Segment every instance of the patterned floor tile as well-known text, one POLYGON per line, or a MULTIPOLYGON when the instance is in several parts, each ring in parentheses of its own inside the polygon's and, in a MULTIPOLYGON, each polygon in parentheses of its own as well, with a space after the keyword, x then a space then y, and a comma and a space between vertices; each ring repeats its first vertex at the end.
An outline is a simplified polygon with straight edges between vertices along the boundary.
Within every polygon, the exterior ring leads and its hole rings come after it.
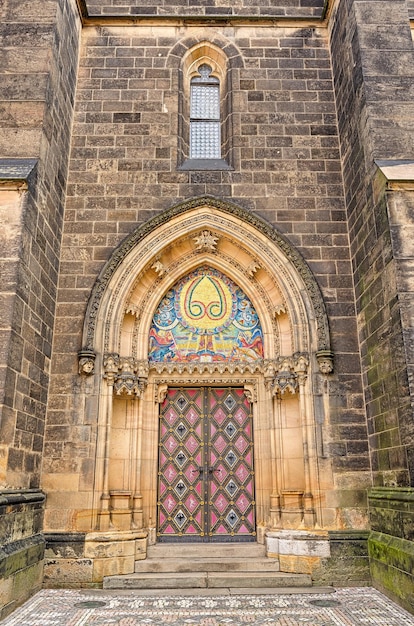
POLYGON ((167 591, 165 597, 139 596, 133 593, 118 595, 114 593, 65 590, 42 590, 2 622, 2 626, 212 626, 241 626, 245 624, 256 626, 414 626, 414 617, 393 603, 380 593, 370 588, 339 589, 329 594, 293 594, 241 595, 183 596, 170 596, 167 591))

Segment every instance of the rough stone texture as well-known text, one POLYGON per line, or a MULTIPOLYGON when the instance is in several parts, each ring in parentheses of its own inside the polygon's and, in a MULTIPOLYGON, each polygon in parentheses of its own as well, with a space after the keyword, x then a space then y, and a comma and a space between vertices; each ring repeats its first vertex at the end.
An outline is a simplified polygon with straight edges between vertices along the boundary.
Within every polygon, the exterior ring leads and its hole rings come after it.
POLYGON ((413 481, 412 460, 407 457, 413 442, 413 431, 400 307, 394 257, 398 253, 388 219, 384 180, 376 176, 374 158, 398 159, 412 152, 413 134, 411 122, 413 107, 408 87, 413 81, 414 54, 409 26, 406 1, 376 3, 360 1, 339 2, 332 24, 332 42, 334 78, 343 161, 350 240, 356 290, 356 297, 372 465, 375 485, 406 485, 413 481))
POLYGON ((129 16, 151 16, 155 15, 160 17, 167 16, 231 16, 268 17, 317 18, 322 17, 326 0, 280 0, 273 2, 271 0, 255 1, 244 0, 236 5, 230 0, 220 0, 220 2, 209 1, 201 3, 194 3, 189 0, 170 2, 166 0, 159 2, 152 0, 106 0, 102 3, 95 0, 86 0, 86 5, 90 16, 129 16))
POLYGON ((1 539, 0 556, 0 619, 11 612, 16 606, 24 601, 34 592, 41 588, 43 576, 43 563, 45 543, 42 533, 45 495, 37 490, 29 490, 25 491, 0 491, 0 535, 1 539))
POLYGON ((414 136, 410 120, 413 114, 412 98, 408 95, 412 87, 414 54, 408 20, 407 3, 402 1, 376 3, 360 1, 339 3, 332 27, 333 64, 344 172, 351 250, 355 279, 357 308, 374 484, 389 486, 382 497, 378 488, 370 496, 370 510, 372 527, 375 532, 370 539, 369 548, 373 583, 397 597, 407 606, 411 605, 412 589, 410 553, 412 546, 405 537, 405 524, 400 525, 402 510, 412 497, 412 489, 407 490, 403 508, 397 505, 402 501, 391 489, 395 486, 407 487, 414 484, 412 451, 413 447, 412 392, 408 377, 411 372, 407 367, 412 361, 412 324, 409 309, 411 302, 410 278, 412 259, 409 223, 412 191, 389 189, 387 194, 385 177, 375 171, 374 159, 401 159, 412 153, 414 136), (396 563, 392 555, 396 543, 404 556, 396 563))
POLYGON ((369 493, 370 517, 372 531, 369 540, 369 551, 372 576, 377 587, 389 595, 412 612, 414 611, 414 600, 412 591, 414 587, 414 493, 410 488, 404 489, 376 488, 369 493))
MULTIPOLYGON (((40 463, 43 441, 59 261, 67 160, 77 62, 77 42, 79 23, 75 3, 52 0, 31 3, 9 0, 0 7, 1 64, 0 99, 0 151, 3 157, 35 159, 39 162, 28 178, 23 175, 27 188, 19 207, 15 206, 8 220, 15 218, 13 240, 6 240, 7 231, 2 231, 2 242, 6 246, 8 280, 1 285, 2 301, 7 305, 8 317, 1 320, 2 348, 9 355, 2 360, 0 389, 4 386, 0 408, 2 415, 0 434, 2 442, 0 484, 18 487, 38 487, 40 479, 40 463), (9 243, 14 248, 9 253, 9 243)), ((10 180, 10 171, 5 171, 3 180, 10 180)))
POLYGON ((361 586, 369 584, 371 579, 367 542, 369 536, 369 532, 357 531, 331 531, 329 534, 330 558, 324 559, 320 563, 318 568, 313 573, 313 579, 315 584, 320 585, 329 584, 335 586, 361 586))

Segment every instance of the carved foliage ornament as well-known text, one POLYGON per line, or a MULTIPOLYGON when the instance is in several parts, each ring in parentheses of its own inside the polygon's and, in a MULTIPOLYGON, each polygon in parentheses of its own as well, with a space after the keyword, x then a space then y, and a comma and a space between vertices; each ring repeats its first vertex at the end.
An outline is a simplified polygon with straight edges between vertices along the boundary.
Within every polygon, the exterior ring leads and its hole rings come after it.
POLYGON ((194 239, 195 245, 197 251, 206 251, 215 252, 219 238, 219 237, 208 230, 204 230, 198 234, 194 239))
POLYGON ((286 393, 295 394, 298 392, 299 386, 304 384, 307 378, 309 359, 307 355, 303 354, 297 354, 290 357, 282 357, 277 360, 267 362, 267 368, 265 372, 265 379, 266 385, 273 396, 281 396, 286 393))
POLYGON ((148 375, 148 363, 145 361, 140 361, 132 357, 121 357, 117 354, 105 354, 103 363, 104 367, 104 377, 109 384, 113 385, 115 395, 123 395, 141 397, 146 388, 148 375))

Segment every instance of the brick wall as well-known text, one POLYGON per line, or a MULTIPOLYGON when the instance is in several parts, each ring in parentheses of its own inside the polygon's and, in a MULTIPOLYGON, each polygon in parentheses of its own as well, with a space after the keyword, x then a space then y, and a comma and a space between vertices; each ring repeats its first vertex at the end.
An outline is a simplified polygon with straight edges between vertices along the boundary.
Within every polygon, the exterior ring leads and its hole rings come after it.
POLYGON ((231 0, 207 1, 200 3, 196 3, 186 0, 171 2, 164 0, 157 2, 153 0, 106 0, 102 2, 95 0, 86 0, 86 5, 91 16, 97 15, 102 16, 114 15, 149 16, 153 15, 164 16, 235 16, 239 15, 257 17, 269 16, 303 18, 319 18, 323 15, 325 0, 278 0, 274 1, 268 0, 251 2, 248 0, 244 0, 236 5, 231 0))
POLYGON ((411 154, 413 137, 410 120, 413 109, 407 89, 413 78, 413 49, 409 27, 406 1, 385 1, 379 5, 364 1, 340 2, 332 26, 332 54, 343 162, 350 241, 356 291, 360 341, 363 366, 372 465, 375 485, 408 485, 413 478, 408 456, 413 440, 411 412, 396 272, 394 244, 389 224, 385 182, 379 175, 374 161, 381 158, 398 159, 411 154))
MULTIPOLYGON (((41 457, 46 409, 56 291, 58 276, 62 219, 74 91, 76 79, 79 21, 75 3, 58 0, 25 2, 10 0, 0 6, 1 33, 3 42, 0 89, 0 149, 2 156, 11 159, 34 159, 38 163, 30 177, 18 220, 14 225, 13 258, 9 258, 8 271, 12 279, 0 287, 7 295, 7 317, 1 330, 7 335, 7 350, 2 411, 1 436, 2 443, 0 484, 16 487, 39 487, 41 457)), ((7 228, 0 236, 7 237, 7 228)))
MULTIPOLYGON (((370 482, 366 429, 362 397, 353 289, 332 78, 326 31, 309 28, 233 28, 222 33, 201 27, 188 28, 185 33, 173 27, 85 27, 84 29, 68 185, 59 292, 44 467, 49 493, 48 529, 54 530, 74 524, 73 513, 67 510, 67 495, 57 492, 57 485, 65 483, 67 491, 79 488, 86 509, 94 457, 96 402, 93 389, 88 387, 86 405, 81 399, 76 355, 81 346, 81 331, 88 297, 102 265, 125 236, 158 212, 190 197, 208 195, 228 199, 264 217, 286 235, 305 257, 317 278, 325 298, 330 318, 337 377, 332 385, 331 431, 327 433, 335 471, 340 475, 359 470, 361 490, 370 482), (179 82, 178 78, 180 59, 189 46, 207 39, 233 54, 229 69, 229 82, 233 91, 233 143, 234 171, 178 171, 177 166, 179 82)), ((338 479, 338 491, 343 490, 343 506, 359 510, 366 505, 363 495, 351 503, 349 481, 338 479)))

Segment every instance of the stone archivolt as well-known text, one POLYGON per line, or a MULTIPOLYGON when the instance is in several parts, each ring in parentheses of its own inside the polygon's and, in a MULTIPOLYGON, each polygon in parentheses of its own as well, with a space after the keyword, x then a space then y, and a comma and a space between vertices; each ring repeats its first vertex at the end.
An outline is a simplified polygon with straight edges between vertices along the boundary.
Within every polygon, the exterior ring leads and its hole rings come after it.
MULTIPOLYGON (((293 351, 309 351, 306 341, 307 327, 311 319, 315 321, 314 337, 311 342, 315 351, 330 351, 329 329, 325 307, 319 288, 310 269, 296 249, 270 225, 260 218, 228 202, 206 197, 192 200, 176 206, 151 220, 128 236, 116 250, 98 277, 89 302, 84 327, 83 349, 92 350, 103 348, 100 321, 106 319, 105 342, 106 351, 117 349, 116 343, 119 339, 113 336, 113 319, 120 319, 119 305, 134 311, 140 310, 138 305, 130 300, 134 282, 143 278, 146 273, 146 267, 162 267, 162 271, 157 273, 157 286, 169 279, 169 284, 200 263, 200 258, 212 254, 216 258, 215 262, 224 272, 229 270, 228 263, 221 263, 215 256, 226 255, 225 241, 233 241, 233 249, 241 245, 245 257, 244 272, 230 271, 230 276, 235 279, 243 274, 248 283, 257 282, 259 273, 263 281, 273 281, 273 290, 279 293, 277 301, 272 302, 273 311, 287 309, 294 325, 303 337, 297 337, 293 351), (181 263, 181 270, 170 276, 171 261, 168 250, 178 242, 182 249, 188 254, 194 250, 196 243, 188 241, 190 237, 199 237, 203 231, 208 231, 216 242, 214 251, 199 250, 197 259, 193 258, 189 264, 181 263), (249 276, 248 268, 259 259, 262 271, 249 276), (303 299, 301 292, 308 295, 303 299)), ((258 294, 252 286, 249 295, 254 300, 258 294)), ((241 255, 233 252, 232 256, 237 261, 241 255)), ((154 309, 156 300, 150 300, 154 309)), ((119 330, 119 320, 114 327, 119 330)), ((264 285, 265 292, 269 285, 264 285)))

